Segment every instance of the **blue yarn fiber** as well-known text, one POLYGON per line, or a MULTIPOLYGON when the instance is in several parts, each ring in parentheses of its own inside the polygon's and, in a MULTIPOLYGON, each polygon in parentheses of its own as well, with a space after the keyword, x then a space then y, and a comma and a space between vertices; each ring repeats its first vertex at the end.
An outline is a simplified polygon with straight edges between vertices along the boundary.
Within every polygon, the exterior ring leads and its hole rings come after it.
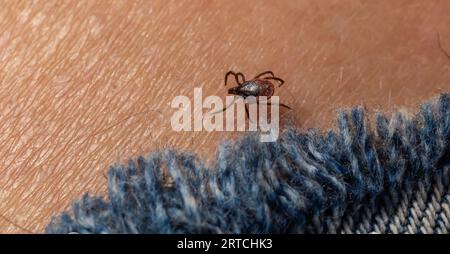
POLYGON ((363 108, 356 108, 339 113, 337 130, 324 133, 314 130, 303 133, 291 128, 284 131, 276 142, 262 144, 257 133, 248 134, 239 140, 226 142, 219 147, 215 166, 210 168, 194 155, 170 150, 161 151, 129 161, 128 165, 110 167, 108 178, 109 198, 93 197, 87 194, 80 200, 74 202, 72 210, 55 217, 46 229, 46 233, 67 233, 71 232, 86 233, 320 233, 336 231, 343 217, 362 208, 376 204, 385 193, 400 189, 414 189, 419 182, 425 186, 431 185, 436 178, 441 178, 448 187, 450 163, 450 94, 443 94, 435 101, 424 104, 414 117, 396 112, 389 117, 379 113, 371 127, 363 108))

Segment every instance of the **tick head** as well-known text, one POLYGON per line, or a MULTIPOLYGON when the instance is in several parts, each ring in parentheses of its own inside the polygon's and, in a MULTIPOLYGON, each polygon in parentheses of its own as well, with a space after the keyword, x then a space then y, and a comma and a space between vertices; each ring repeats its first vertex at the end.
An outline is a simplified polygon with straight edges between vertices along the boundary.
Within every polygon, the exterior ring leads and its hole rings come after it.
POLYGON ((238 86, 234 87, 233 87, 229 89, 228 90, 228 94, 240 95, 241 94, 240 87, 238 86))

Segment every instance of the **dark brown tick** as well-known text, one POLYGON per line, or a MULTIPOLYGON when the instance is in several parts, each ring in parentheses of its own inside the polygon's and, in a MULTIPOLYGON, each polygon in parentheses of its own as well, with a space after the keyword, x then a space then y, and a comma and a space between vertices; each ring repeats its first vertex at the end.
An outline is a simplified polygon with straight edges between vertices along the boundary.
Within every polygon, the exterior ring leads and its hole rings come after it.
MULTIPOLYGON (((246 81, 244 74, 238 72, 228 71, 225 76, 225 87, 227 84, 227 82, 230 75, 233 75, 238 85, 229 89, 227 94, 237 95, 244 98, 251 96, 255 96, 259 104, 259 96, 266 96, 268 101, 272 95, 273 96, 275 89, 275 85, 271 82, 275 81, 279 83, 279 87, 284 84, 284 80, 278 77, 276 77, 272 71, 266 71, 261 73, 257 75, 251 80, 246 81)), ((284 104, 280 103, 276 105, 291 109, 290 107, 284 104)), ((249 113, 247 104, 245 106, 247 117, 249 117, 249 113)), ((231 104, 229 106, 227 106, 220 111, 221 112, 225 111, 231 104)), ((271 103, 267 103, 267 105, 271 105, 271 103)))

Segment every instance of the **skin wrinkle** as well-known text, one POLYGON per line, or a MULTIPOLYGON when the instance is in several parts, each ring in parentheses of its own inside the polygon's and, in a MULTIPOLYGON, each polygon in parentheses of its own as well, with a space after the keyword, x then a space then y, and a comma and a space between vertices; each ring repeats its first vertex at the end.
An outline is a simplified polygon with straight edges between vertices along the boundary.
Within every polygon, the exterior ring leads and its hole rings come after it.
POLYGON ((280 112, 301 127, 330 127, 335 118, 335 107, 346 107, 366 102, 369 109, 383 107, 386 90, 391 92, 391 106, 401 105, 410 108, 445 88, 444 84, 449 78, 448 61, 436 47, 435 32, 441 31, 443 46, 448 45, 444 27, 445 19, 439 20, 431 16, 435 9, 447 10, 442 6, 417 2, 417 7, 411 4, 386 2, 379 4, 349 2, 344 9, 340 2, 321 4, 313 1, 272 3, 263 1, 256 6, 245 3, 207 2, 189 3, 171 2, 167 4, 142 2, 107 5, 101 2, 39 2, 33 7, 27 2, 18 4, 6 1, 8 7, 0 11, 1 38, 6 38, 0 49, 0 119, 12 133, 2 131, 0 156, 8 158, 6 162, 0 162, 0 174, 8 177, 1 180, 2 188, 0 212, 20 222, 24 217, 24 225, 35 231, 42 229, 50 215, 68 207, 72 199, 87 191, 94 193, 104 193, 104 172, 110 164, 161 148, 168 147, 199 152, 203 155, 213 154, 217 143, 224 138, 240 136, 235 133, 173 133, 166 119, 172 114, 167 104, 174 95, 192 95, 193 86, 203 86, 205 95, 217 95, 224 99, 223 74, 229 69, 244 71, 248 79, 261 70, 272 69, 289 82, 276 92, 286 103, 296 109, 296 113, 280 112), (16 13, 30 9, 26 22, 17 23, 16 13), (151 113, 132 116, 148 109, 160 110, 162 115, 151 113), (410 18, 419 16, 419 22, 430 23, 432 31, 410 18), (65 26, 64 37, 54 40, 65 26), (397 38, 408 45, 401 46, 392 38, 397 38), (383 77, 383 89, 379 88, 379 77, 383 77), (342 80, 337 81, 343 66, 342 80), (400 10, 410 14, 398 16, 400 10), (11 189, 15 182, 19 190, 11 189))

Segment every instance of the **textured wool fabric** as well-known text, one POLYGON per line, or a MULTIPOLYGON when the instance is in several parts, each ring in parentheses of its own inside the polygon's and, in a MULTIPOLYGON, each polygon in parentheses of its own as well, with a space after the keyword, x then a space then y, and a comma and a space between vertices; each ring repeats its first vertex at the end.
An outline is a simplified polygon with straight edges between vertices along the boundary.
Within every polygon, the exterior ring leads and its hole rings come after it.
POLYGON ((450 228, 450 191, 449 187, 450 151, 450 94, 442 94, 436 101, 424 104, 414 117, 397 112, 388 117, 382 114, 377 115, 371 126, 361 107, 339 113, 337 131, 321 132, 314 130, 303 133, 291 128, 284 131, 277 142, 261 143, 257 133, 248 134, 238 141, 230 141, 220 145, 214 168, 209 168, 194 155, 168 150, 131 160, 127 166, 112 166, 109 172, 109 198, 91 197, 88 193, 80 200, 74 202, 72 210, 53 219, 46 229, 47 233, 301 233, 447 233, 450 228))

